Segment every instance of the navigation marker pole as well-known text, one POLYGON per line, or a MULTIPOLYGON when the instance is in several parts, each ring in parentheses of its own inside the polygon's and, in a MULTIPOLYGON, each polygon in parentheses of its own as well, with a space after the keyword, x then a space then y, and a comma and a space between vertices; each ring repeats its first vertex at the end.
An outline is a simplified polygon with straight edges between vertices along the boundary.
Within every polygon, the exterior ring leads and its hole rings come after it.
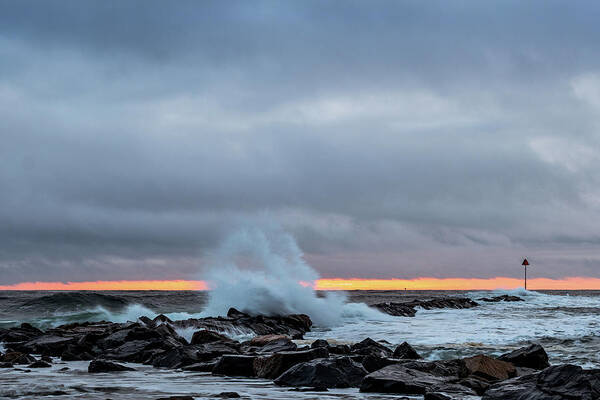
POLYGON ((524 287, 526 291, 527 289, 527 266, 530 265, 527 259, 524 259, 523 263, 522 261, 522 266, 524 266, 524 287))

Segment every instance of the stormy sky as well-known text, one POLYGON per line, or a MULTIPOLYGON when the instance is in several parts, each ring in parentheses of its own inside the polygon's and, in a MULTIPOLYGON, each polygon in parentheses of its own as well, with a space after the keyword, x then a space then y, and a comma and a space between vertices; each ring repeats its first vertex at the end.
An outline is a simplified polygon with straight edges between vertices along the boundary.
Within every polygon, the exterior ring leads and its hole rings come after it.
POLYGON ((527 255, 536 269, 531 273, 543 277, 600 276, 600 3, 591 1, 213 1, 0 1, 0 283, 113 279, 199 279, 208 255, 228 233, 240 226, 276 224, 294 235, 310 263, 325 277, 411 278, 418 276, 449 277, 521 276, 520 260, 527 255))

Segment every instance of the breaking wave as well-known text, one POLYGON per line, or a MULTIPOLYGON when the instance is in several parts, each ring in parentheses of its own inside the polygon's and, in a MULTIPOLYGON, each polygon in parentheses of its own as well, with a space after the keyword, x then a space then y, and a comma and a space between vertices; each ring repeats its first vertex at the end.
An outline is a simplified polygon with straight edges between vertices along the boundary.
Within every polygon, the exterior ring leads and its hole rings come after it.
POLYGON ((212 316, 225 315, 230 307, 234 307, 250 314, 281 315, 299 313, 308 314, 317 326, 333 326, 341 324, 345 317, 358 317, 366 319, 387 319, 387 316, 363 304, 348 304, 345 294, 339 293, 329 293, 318 297, 313 287, 314 283, 319 277, 316 271, 305 262, 302 252, 292 236, 278 229, 245 228, 238 231, 227 238, 213 255, 212 266, 204 278, 209 284, 211 290, 208 303, 203 314, 212 316))

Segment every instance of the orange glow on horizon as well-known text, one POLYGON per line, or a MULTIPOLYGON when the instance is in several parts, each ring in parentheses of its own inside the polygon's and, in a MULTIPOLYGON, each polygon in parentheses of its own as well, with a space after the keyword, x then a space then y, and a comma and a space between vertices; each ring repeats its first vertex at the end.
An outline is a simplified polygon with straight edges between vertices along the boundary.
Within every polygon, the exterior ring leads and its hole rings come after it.
MULTIPOLYGON (((341 278, 321 279, 315 282, 314 288, 318 290, 402 290, 406 289, 411 290, 474 290, 513 289, 523 287, 523 280, 517 278, 499 277, 484 279, 456 278, 437 278, 423 277, 412 279, 363 279, 355 278, 345 279, 341 278)), ((123 280, 119 281, 58 282, 26 282, 10 285, 0 285, 0 290, 146 290, 208 290, 209 288, 205 281, 193 280, 123 280)), ((600 278, 578 277, 569 277, 561 279, 538 278, 528 279, 528 287, 532 290, 540 290, 544 289, 553 290, 600 290, 600 278)), ((307 282, 298 282, 303 286, 314 286, 307 282)))
POLYGON ((78 291, 85 290, 96 290, 100 291, 107 290, 207 290, 208 288, 204 281, 176 280, 149 280, 145 281, 139 280, 130 281, 124 280, 122 281, 99 281, 77 282, 26 282, 10 285, 0 286, 0 290, 74 290, 78 291))
MULTIPOLYGON (((512 289, 523 287, 523 279, 503 277, 499 277, 483 279, 467 278, 437 278, 424 277, 406 280, 398 279, 343 279, 339 278, 329 279, 320 279, 314 287, 318 290, 402 290, 406 289, 411 290, 479 290, 512 289)), ((527 280, 528 289, 533 290, 600 290, 600 278, 576 277, 569 277, 561 279, 535 278, 527 280)))

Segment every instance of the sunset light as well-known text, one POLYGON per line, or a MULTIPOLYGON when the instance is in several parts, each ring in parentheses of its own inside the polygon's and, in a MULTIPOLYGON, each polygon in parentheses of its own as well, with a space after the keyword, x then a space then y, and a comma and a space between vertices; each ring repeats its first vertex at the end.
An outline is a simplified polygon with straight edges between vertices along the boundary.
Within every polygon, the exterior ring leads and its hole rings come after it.
MULTIPOLYGON (((487 279, 452 278, 436 278, 424 277, 413 279, 344 279, 340 278, 320 279, 315 282, 314 289, 319 290, 459 290, 478 290, 511 289, 523 287, 523 280, 517 278, 499 277, 487 279)), ((130 280, 115 281, 59 282, 24 282, 16 284, 0 286, 0 290, 92 290, 96 291, 111 290, 209 290, 206 281, 196 280, 130 280)), ((585 277, 569 277, 561 279, 537 278, 528 280, 528 287, 532 290, 600 290, 600 279, 585 277)), ((311 286, 308 282, 303 281, 298 283, 303 286, 311 286)))

